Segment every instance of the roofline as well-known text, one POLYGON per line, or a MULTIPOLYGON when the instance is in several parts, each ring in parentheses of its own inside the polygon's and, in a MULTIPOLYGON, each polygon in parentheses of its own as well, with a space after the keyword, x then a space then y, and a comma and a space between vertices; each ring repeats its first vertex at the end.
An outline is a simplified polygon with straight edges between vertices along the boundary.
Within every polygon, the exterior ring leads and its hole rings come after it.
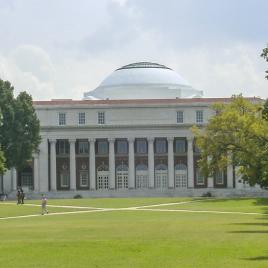
MULTIPOLYGON (((104 100, 83 100, 61 99, 43 100, 37 101, 33 101, 33 106, 56 106, 61 105, 59 106, 78 105, 133 105, 160 104, 195 104, 199 103, 202 104, 206 104, 206 103, 210 104, 218 102, 223 102, 229 103, 233 98, 177 98, 175 99, 133 99, 111 100, 110 99, 104 100)), ((245 100, 261 102, 265 100, 258 97, 245 97, 245 100)))

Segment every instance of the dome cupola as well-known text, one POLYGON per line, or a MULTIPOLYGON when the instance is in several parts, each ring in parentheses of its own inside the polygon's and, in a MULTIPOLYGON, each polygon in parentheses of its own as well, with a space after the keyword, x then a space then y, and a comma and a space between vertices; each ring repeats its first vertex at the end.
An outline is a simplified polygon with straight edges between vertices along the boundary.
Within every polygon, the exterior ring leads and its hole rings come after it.
POLYGON ((84 99, 165 99, 191 97, 202 97, 202 92, 191 87, 188 82, 172 69, 158 63, 144 62, 138 62, 123 66, 117 69, 104 80, 95 90, 84 93, 84 99))

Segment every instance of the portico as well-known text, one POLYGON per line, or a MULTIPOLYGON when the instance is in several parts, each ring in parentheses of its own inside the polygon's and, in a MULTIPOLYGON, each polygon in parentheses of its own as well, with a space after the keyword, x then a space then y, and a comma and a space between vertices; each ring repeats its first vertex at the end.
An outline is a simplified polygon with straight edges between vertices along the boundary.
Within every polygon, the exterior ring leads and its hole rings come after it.
MULTIPOLYGON (((51 191, 73 191, 78 190, 91 191, 139 189, 158 189, 163 190, 167 189, 194 188, 194 168, 194 155, 198 158, 198 153, 194 152, 193 137, 180 137, 172 136, 160 137, 158 134, 157 137, 150 136, 148 137, 105 137, 73 138, 48 138, 46 145, 48 147, 40 151, 38 155, 34 155, 34 190, 39 192, 41 184, 51 191), (40 184, 40 178, 38 172, 36 171, 40 169, 44 170, 46 169, 50 171, 46 181, 47 186, 45 186, 44 178, 40 184), (43 161, 48 158, 50 161, 43 161)), ((199 183, 199 187, 206 186, 205 180, 203 185, 199 183)))

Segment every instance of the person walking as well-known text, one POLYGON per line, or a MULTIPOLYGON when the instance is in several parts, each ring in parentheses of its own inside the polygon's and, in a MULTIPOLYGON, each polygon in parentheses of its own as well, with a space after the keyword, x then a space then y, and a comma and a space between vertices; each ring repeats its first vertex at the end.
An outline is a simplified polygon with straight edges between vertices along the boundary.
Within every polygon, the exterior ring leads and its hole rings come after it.
POLYGON ((47 198, 43 193, 42 195, 41 203, 42 209, 42 215, 44 215, 44 213, 48 214, 47 205, 47 198))
POLYGON ((24 200, 25 196, 23 189, 21 187, 20 191, 21 197, 21 204, 24 204, 24 200))
POLYGON ((17 205, 20 204, 21 204, 21 193, 19 189, 18 190, 16 195, 17 199, 17 205))

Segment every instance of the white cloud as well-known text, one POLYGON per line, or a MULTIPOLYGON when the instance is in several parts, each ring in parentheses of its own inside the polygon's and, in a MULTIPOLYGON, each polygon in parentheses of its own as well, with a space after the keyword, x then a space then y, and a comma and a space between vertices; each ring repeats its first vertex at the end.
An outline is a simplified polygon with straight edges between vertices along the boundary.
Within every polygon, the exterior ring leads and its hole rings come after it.
MULTIPOLYGON (((204 91, 206 97, 223 97, 242 92, 244 95, 268 97, 268 81, 264 79, 266 64, 259 56, 262 46, 263 29, 256 31, 251 28, 242 29, 244 18, 236 27, 236 32, 231 33, 229 25, 214 17, 210 17, 206 24, 196 25, 205 18, 201 13, 188 7, 195 7, 195 1, 189 6, 188 1, 150 1, 146 2, 120 0, 106 1, 81 1, 81 6, 74 3, 66 5, 65 1, 52 1, 44 2, 37 6, 34 0, 23 4, 14 0, 14 8, 0 16, 0 23, 7 27, 0 28, 1 35, 6 37, 0 44, 0 77, 11 81, 17 92, 26 89, 33 95, 34 99, 68 98, 81 99, 84 91, 93 90, 108 75, 117 68, 128 63, 139 61, 147 61, 158 62, 172 68, 184 77, 195 87, 204 91), (216 33, 211 25, 213 21, 217 22, 216 33), (245 38, 236 37, 240 32, 245 38), (193 42, 200 37, 202 42, 193 42), (226 37, 218 40, 219 35, 226 37), (201 29, 198 35, 196 28, 201 29), (168 8, 168 14, 163 8, 168 8), (255 31, 259 36, 254 37, 255 31)), ((230 3, 225 5, 227 13, 230 3)), ((253 25, 258 26, 260 19, 253 25)), ((207 13, 212 14, 212 8, 207 13)), ((205 4, 203 9, 207 8, 205 4)))
POLYGON ((48 54, 40 48, 32 46, 20 46, 6 56, 0 55, 0 77, 5 80, 9 80, 15 88, 15 94, 18 94, 18 92, 25 90, 31 94, 34 99, 46 99, 50 96, 53 96, 55 94, 55 90, 54 86, 55 82, 54 75, 55 77, 55 71, 52 63, 50 59, 48 54))

